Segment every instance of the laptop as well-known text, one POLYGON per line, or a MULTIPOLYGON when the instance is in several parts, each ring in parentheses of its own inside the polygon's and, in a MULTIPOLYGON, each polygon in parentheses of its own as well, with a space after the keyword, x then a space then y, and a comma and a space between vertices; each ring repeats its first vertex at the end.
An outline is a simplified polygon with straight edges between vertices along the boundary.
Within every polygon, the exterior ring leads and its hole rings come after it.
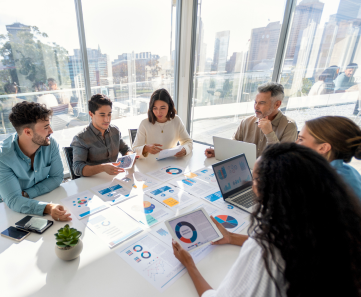
POLYGON ((213 136, 213 140, 215 153, 215 158, 221 161, 233 157, 242 153, 246 155, 250 168, 253 169, 256 159, 256 144, 250 143, 224 138, 213 136))
POLYGON ((253 212, 256 204, 255 195, 252 189, 252 175, 245 154, 241 154, 225 160, 212 165, 213 170, 223 197, 224 201, 250 213, 253 212))

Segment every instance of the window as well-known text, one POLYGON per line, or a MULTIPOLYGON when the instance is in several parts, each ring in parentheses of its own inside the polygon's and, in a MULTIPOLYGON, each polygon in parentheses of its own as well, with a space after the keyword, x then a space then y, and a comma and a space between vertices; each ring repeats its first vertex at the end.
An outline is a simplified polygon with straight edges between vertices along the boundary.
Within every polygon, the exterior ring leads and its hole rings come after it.
POLYGON ((193 79, 193 94, 191 131, 193 139, 204 142, 212 143, 212 136, 231 137, 239 125, 241 119, 254 113, 253 104, 258 85, 271 80, 282 22, 285 4, 283 0, 266 1, 262 0, 248 1, 238 1, 226 0, 221 2, 214 0, 204 1, 198 0, 198 10, 195 61, 195 73, 193 79))
POLYGON ((356 118, 360 111, 360 92, 359 85, 361 81, 361 70, 358 70, 358 65, 361 65, 361 42, 360 38, 361 28, 361 1, 340 0, 334 1, 323 1, 315 0, 307 1, 303 0, 297 2, 290 31, 284 64, 282 69, 281 82, 285 87, 286 98, 283 105, 287 115, 296 120, 299 130, 301 129, 305 121, 319 116, 332 115, 346 116, 360 124, 360 119, 356 118))

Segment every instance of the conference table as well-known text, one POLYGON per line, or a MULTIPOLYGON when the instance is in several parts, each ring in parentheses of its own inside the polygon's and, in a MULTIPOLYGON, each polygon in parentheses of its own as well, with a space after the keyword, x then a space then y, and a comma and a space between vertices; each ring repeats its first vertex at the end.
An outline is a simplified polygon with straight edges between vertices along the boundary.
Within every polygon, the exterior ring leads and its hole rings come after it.
MULTIPOLYGON (((76 217, 72 216, 71 226, 76 228, 82 232, 83 250, 79 258, 71 261, 61 261, 55 254, 55 239, 54 234, 67 222, 57 222, 41 235, 33 233, 20 243, 0 236, 0 297, 21 296, 63 296, 174 296, 198 296, 194 286, 187 272, 163 292, 158 291, 119 256, 115 252, 127 243, 127 241, 111 249, 80 221, 76 217)), ((204 277, 213 288, 217 288, 239 255, 240 247, 229 245, 222 245, 214 248, 197 266, 204 277)), ((183 158, 170 158, 158 161, 151 155, 147 158, 137 160, 133 168, 128 172, 119 174, 117 178, 130 173, 135 170, 146 173, 171 164, 186 167, 186 170, 194 171, 217 162, 215 158, 206 158, 204 154, 205 145, 194 143, 194 148, 191 154, 183 158)), ((111 181, 115 177, 102 173, 94 176, 76 179, 62 184, 56 189, 35 199, 42 201, 57 203, 62 199, 89 189, 95 186, 111 181)), ((0 203, 0 230, 4 230, 25 216, 9 209, 4 203, 0 203)), ((133 238, 144 236, 148 231, 144 231, 133 238)), ((248 228, 244 228, 241 233, 246 234, 248 228)), ((205 202, 198 198, 194 198, 201 202, 205 202)))

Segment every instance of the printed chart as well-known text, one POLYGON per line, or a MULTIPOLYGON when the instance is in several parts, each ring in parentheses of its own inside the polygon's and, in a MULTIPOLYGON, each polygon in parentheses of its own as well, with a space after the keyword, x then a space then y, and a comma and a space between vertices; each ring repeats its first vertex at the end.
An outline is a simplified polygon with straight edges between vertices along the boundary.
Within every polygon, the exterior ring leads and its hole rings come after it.
MULTIPOLYGON (((101 197, 103 201, 107 201, 108 202, 112 205, 116 204, 136 195, 136 190, 132 191, 132 184, 127 187, 126 185, 126 181, 124 181, 115 179, 111 182, 107 183, 91 188, 91 190, 101 197)), ((124 179, 122 180, 126 179, 128 178, 122 178, 124 179)))
POLYGON ((160 169, 150 172, 147 173, 147 175, 154 177, 162 181, 167 181, 183 173, 184 173, 185 169, 184 167, 169 165, 171 166, 166 166, 160 169))
POLYGON ((137 222, 132 219, 126 214, 117 208, 112 207, 105 210, 100 213, 90 216, 85 222, 86 226, 91 230, 105 242, 111 248, 121 243, 131 237, 143 231, 140 227, 137 222))
POLYGON ((148 191, 157 186, 161 183, 160 182, 146 175, 139 172, 134 172, 134 183, 133 187, 134 187, 144 192, 148 191))
POLYGON ((145 227, 150 227, 171 217, 175 214, 174 213, 156 200, 149 197, 143 194, 137 196, 122 203, 117 205, 120 209, 139 222, 145 227))
POLYGON ((175 210, 178 209, 182 209, 193 203, 198 201, 198 199, 190 195, 184 191, 170 184, 164 184, 159 187, 145 193, 152 198, 156 200, 170 208, 175 210))
POLYGON ((65 207, 73 214, 79 219, 82 219, 93 214, 103 210, 110 206, 103 202, 100 198, 93 194, 89 191, 85 191, 75 195, 70 196, 61 200, 65 207))
POLYGON ((150 229, 149 230, 149 231, 153 236, 162 241, 166 244, 171 247, 172 245, 172 237, 169 232, 164 222, 163 222, 159 224, 158 224, 150 229))
POLYGON ((201 180, 206 183, 210 186, 218 187, 218 184, 214 173, 212 167, 207 167, 203 168, 193 172, 189 172, 184 175, 189 178, 193 178, 201 180))
POLYGON ((182 175, 182 176, 177 178, 170 181, 171 184, 176 186, 193 195, 197 197, 198 196, 207 191, 209 191, 210 187, 209 183, 207 183, 199 179, 188 177, 186 175, 182 175))

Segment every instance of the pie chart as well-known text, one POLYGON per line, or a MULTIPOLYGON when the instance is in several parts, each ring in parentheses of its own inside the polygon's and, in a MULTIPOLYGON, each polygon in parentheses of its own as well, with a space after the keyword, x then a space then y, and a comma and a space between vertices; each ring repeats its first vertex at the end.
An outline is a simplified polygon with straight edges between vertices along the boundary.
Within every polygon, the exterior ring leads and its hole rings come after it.
POLYGON ((216 216, 215 218, 223 227, 227 229, 231 229, 236 227, 238 226, 238 222, 234 217, 226 215, 218 215, 220 216, 216 216))
POLYGON ((166 173, 176 175, 182 173, 182 170, 178 168, 168 168, 167 170, 166 168, 166 173))
POLYGON ((197 238, 197 232, 194 226, 191 224, 183 221, 178 223, 177 224, 175 227, 175 232, 177 237, 182 241, 186 243, 193 243, 197 238), (181 227, 182 227, 185 226, 189 228, 192 233, 192 234, 191 238, 189 238, 183 237, 180 231, 181 227))
POLYGON ((143 202, 144 206, 144 211, 147 215, 147 213, 152 213, 155 207, 156 206, 148 201, 145 201, 143 202))

